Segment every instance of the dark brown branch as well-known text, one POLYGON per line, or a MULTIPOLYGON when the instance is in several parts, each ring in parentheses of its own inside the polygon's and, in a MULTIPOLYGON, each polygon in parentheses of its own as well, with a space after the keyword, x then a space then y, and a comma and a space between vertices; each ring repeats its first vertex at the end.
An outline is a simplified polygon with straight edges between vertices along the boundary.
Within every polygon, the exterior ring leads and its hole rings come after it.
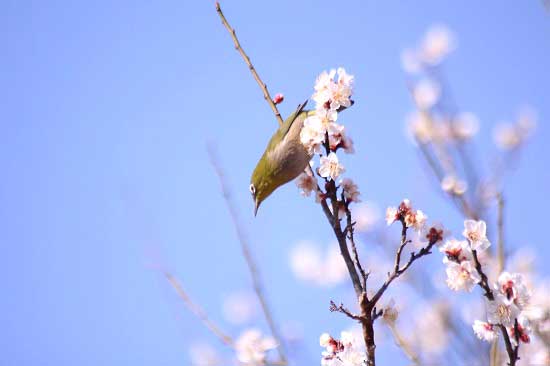
POLYGON ((263 93, 264 98, 269 105, 275 115, 279 125, 283 125, 283 120, 280 114, 276 105, 271 97, 266 84, 261 79, 255 68, 251 62, 250 59, 241 46, 234 29, 230 25, 226 19, 224 15, 220 6, 219 2, 216 2, 216 10, 224 26, 230 34, 234 43, 236 49, 242 57, 248 67, 254 78, 260 87, 263 93))
POLYGON ((370 301, 373 307, 374 307, 383 294, 387 289, 391 283, 407 270, 412 264, 415 261, 422 257, 431 253, 431 250, 435 244, 435 242, 429 242, 427 246, 422 248, 417 252, 411 252, 408 262, 403 266, 400 265, 402 252, 405 246, 410 242, 407 238, 407 228, 405 222, 401 220, 402 226, 401 243, 397 251, 395 260, 394 269, 392 273, 390 273, 388 277, 384 283, 372 298, 370 301))
POLYGON ((237 211, 231 199, 231 191, 225 180, 224 174, 213 147, 211 145, 208 149, 211 163, 213 166, 219 179, 224 199, 237 234, 241 247, 242 252, 248 267, 252 280, 253 287, 272 335, 278 343, 278 348, 280 364, 287 365, 287 359, 284 346, 283 339, 279 331, 273 318, 271 310, 264 293, 261 277, 258 271, 257 266, 251 252, 250 246, 248 239, 240 222, 237 211))
POLYGON ((339 312, 344 314, 350 318, 358 321, 362 321, 363 319, 361 316, 353 313, 348 309, 343 306, 343 304, 341 304, 337 306, 334 301, 331 300, 329 310, 332 312, 339 312))
POLYGON ((366 292, 367 285, 368 273, 364 269, 361 264, 358 254, 357 249, 354 238, 354 228, 355 222, 352 221, 352 216, 349 207, 350 202, 345 200, 344 192, 342 190, 341 196, 341 200, 343 203, 345 208, 347 221, 347 225, 344 231, 344 233, 350 241, 355 265, 361 276, 363 290, 366 292))

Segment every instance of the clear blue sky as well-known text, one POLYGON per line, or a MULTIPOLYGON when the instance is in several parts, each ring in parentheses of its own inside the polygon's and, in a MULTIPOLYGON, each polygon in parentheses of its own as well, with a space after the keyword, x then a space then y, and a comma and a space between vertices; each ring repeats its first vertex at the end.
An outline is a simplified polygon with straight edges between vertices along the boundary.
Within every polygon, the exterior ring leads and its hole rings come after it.
MULTIPOLYGON (((270 286, 269 293, 278 319, 302 322, 312 358, 318 363, 318 334, 327 330, 335 332, 349 325, 348 321, 327 311, 328 298, 340 298, 343 290, 317 290, 296 282, 287 264, 288 250, 297 240, 309 238, 327 246, 332 237, 318 206, 300 197, 292 183, 263 205, 258 218, 254 219, 248 189, 249 175, 277 123, 215 14, 213 1, 93 2, 3 1, 0 16, 0 167, 0 215, 2 262, 0 269, 0 344, 2 365, 186 365, 188 343, 197 339, 213 340, 181 305, 172 290, 149 264, 159 261, 180 276, 187 289, 223 324, 219 303, 226 293, 248 287, 250 281, 204 145, 210 140, 216 143, 264 275, 270 286)), ((509 240, 512 246, 529 245, 536 249, 542 264, 550 260, 550 251, 545 234, 550 191, 549 151, 550 127, 550 14, 539 1, 408 1, 339 1, 225 2, 221 3, 258 70, 273 92, 282 92, 287 96, 281 110, 286 114, 310 95, 316 75, 325 68, 343 66, 356 77, 356 105, 342 116, 355 141, 357 154, 347 159, 348 175, 359 183, 365 200, 376 201, 382 208, 408 196, 431 216, 458 228, 461 220, 434 192, 415 151, 404 134, 404 117, 412 108, 399 58, 402 49, 416 42, 432 23, 446 23, 458 36, 459 46, 444 68, 460 106, 479 115, 482 125, 477 147, 487 158, 492 152, 491 129, 496 122, 513 119, 519 106, 530 104, 540 113, 537 133, 522 157, 522 165, 507 183, 509 240)), ((395 350, 390 344, 382 357, 395 350)))

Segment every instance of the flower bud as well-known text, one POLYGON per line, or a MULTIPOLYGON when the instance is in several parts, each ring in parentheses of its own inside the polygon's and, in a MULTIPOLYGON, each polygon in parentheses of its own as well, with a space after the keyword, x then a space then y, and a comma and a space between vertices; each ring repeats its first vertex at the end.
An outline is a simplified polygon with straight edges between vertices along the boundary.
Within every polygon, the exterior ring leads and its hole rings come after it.
POLYGON ((278 104, 282 103, 284 99, 284 95, 282 93, 278 93, 278 95, 277 93, 273 99, 274 104, 278 104))

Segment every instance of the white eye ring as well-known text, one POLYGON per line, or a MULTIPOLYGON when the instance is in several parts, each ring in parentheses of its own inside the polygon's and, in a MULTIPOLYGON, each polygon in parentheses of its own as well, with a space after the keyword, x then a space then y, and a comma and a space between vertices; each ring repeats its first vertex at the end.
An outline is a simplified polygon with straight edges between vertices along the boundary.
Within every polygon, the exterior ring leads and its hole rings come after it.
POLYGON ((254 185, 252 184, 250 184, 249 189, 252 195, 255 195, 255 190, 256 192, 254 185))

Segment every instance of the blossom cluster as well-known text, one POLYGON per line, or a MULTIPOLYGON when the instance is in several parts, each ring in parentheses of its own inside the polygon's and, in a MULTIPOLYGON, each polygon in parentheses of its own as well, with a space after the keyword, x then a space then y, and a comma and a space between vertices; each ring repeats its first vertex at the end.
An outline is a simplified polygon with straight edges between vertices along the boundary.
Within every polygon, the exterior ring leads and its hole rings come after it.
POLYGON ((494 286, 494 300, 487 300, 487 321, 483 321, 475 320, 473 327, 474 331, 479 338, 490 342, 498 336, 497 325, 505 326, 512 344, 516 345, 520 342, 525 343, 530 343, 531 325, 527 313, 522 311, 526 310, 530 299, 530 292, 527 287, 521 274, 516 273, 502 272, 494 286))
POLYGON ((460 240, 453 238, 448 239, 443 246, 439 249, 445 256, 442 261, 446 266, 447 280, 447 284, 451 289, 456 291, 465 290, 470 291, 481 281, 481 277, 476 267, 473 255, 473 250, 480 253, 489 247, 490 243, 486 236, 486 225, 485 221, 465 220, 463 235, 467 240, 460 240))
POLYGON ((320 337, 320 346, 326 348, 322 353, 321 366, 362 366, 366 365, 366 355, 358 346, 352 334, 349 332, 342 331, 340 339, 335 339, 327 333, 322 334, 320 337))
MULTIPOLYGON (((345 127, 337 122, 340 112, 353 104, 352 100, 354 77, 350 75, 341 67, 336 70, 324 71, 317 77, 312 98, 315 103, 315 109, 309 112, 300 134, 300 140, 304 147, 312 154, 320 154, 320 166, 316 171, 319 176, 327 181, 336 181, 345 171, 345 167, 340 161, 336 152, 340 149, 347 153, 354 153, 353 141, 346 134, 345 127)), ((297 185, 301 190, 302 195, 309 196, 312 192, 317 190, 317 181, 315 177, 305 171, 297 178, 297 185)), ((359 192, 356 184, 351 179, 347 178, 339 181, 339 185, 343 190, 347 202, 359 202, 359 192)), ((321 192, 317 192, 316 200, 319 201, 324 198, 321 192)), ((313 167, 313 161, 309 164, 313 167)))

